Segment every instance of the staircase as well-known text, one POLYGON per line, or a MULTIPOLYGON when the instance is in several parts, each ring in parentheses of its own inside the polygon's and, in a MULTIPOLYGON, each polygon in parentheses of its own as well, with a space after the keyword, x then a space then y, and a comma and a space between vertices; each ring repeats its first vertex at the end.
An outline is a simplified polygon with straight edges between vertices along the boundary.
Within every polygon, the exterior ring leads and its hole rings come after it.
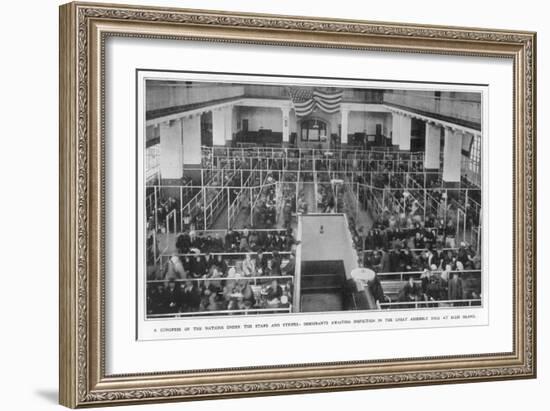
POLYGON ((344 310, 345 296, 345 268, 342 260, 334 261, 312 261, 302 262, 301 271, 301 302, 302 312, 313 312, 340 311, 344 310))

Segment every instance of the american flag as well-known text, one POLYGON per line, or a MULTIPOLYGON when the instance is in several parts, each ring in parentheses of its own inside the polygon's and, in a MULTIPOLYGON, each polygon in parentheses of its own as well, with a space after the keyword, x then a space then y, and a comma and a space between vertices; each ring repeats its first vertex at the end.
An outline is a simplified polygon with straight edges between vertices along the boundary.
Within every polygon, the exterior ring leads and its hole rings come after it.
POLYGON ((334 89, 326 89, 324 90, 316 88, 300 87, 289 87, 288 90, 290 96, 297 116, 303 117, 308 115, 317 108, 327 113, 335 113, 339 111, 343 93, 342 90, 334 89))

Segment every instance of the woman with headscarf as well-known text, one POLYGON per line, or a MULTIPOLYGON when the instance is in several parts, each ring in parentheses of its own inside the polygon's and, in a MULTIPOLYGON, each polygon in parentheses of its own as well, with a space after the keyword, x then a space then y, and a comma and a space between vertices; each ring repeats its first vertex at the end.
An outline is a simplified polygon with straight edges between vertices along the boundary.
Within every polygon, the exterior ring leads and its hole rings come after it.
POLYGON ((255 260, 251 258, 251 254, 247 253, 243 262, 242 263, 243 272, 245 276, 250 277, 255 276, 256 274, 256 264, 255 260))

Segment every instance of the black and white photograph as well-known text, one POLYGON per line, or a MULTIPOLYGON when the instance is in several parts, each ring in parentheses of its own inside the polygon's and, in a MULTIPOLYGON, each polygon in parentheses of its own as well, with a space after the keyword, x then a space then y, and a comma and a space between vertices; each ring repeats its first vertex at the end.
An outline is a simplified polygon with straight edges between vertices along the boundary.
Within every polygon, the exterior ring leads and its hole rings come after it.
POLYGON ((2 408, 7 411, 119 408, 142 411, 333 411, 343 407, 415 411, 516 410, 538 411, 550 388, 549 355, 549 320, 550 258, 543 235, 550 226, 550 215, 536 211, 550 205, 550 191, 543 188, 550 169, 549 109, 550 27, 544 3, 530 0, 505 4, 467 0, 452 5, 434 0, 376 2, 292 0, 113 0, 32 0, 28 2, 5 2, 2 43, 7 64, 2 64, 3 161, 3 270, 9 291, 2 293, 2 408))
POLYGON ((334 87, 310 78, 306 85, 292 79, 276 84, 247 81, 211 81, 156 79, 152 76, 144 81, 143 168, 142 215, 144 259, 143 272, 136 274, 145 277, 145 319, 321 313, 376 310, 381 311, 479 308, 484 304, 482 249, 482 93, 478 90, 435 84, 405 84, 400 87, 382 82, 365 86, 334 87))

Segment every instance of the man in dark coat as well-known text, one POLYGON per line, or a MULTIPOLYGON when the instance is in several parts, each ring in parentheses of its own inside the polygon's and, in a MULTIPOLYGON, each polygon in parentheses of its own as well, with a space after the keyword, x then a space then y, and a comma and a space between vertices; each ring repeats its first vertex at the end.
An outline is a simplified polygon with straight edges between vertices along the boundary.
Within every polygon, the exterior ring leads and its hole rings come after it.
MULTIPOLYGON (((399 294, 399 302, 415 302, 419 300, 421 292, 421 287, 415 283, 413 276, 410 276, 407 282, 404 286, 399 294)), ((408 306, 409 305, 404 305, 400 308, 413 308, 416 306, 412 305, 408 306)))
POLYGON ((166 308, 165 303, 166 303, 164 285, 160 282, 148 287, 147 300, 147 310, 148 314, 162 314, 166 312, 166 308))
POLYGON ((184 288, 181 294, 182 305, 183 311, 189 312, 193 312, 198 311, 200 305, 201 299, 201 295, 200 291, 197 286, 195 281, 187 281, 184 288))
POLYGON ((195 278, 197 278, 202 277, 205 273, 206 275, 207 267, 202 256, 198 255, 194 258, 192 266, 192 273, 195 278))
POLYGON ((387 302, 387 299, 384 293, 384 291, 381 283, 379 277, 375 275, 373 279, 368 282, 368 287, 372 296, 374 299, 378 307, 380 307, 379 304, 387 302))
POLYGON ((180 311, 182 304, 182 298, 181 291, 179 285, 174 281, 169 281, 166 289, 164 293, 164 305, 166 312, 171 313, 176 313, 180 311))
POLYGON ((180 254, 184 254, 189 252, 189 248, 191 247, 191 242, 189 234, 186 232, 184 232, 177 237, 176 244, 176 248, 180 254))

